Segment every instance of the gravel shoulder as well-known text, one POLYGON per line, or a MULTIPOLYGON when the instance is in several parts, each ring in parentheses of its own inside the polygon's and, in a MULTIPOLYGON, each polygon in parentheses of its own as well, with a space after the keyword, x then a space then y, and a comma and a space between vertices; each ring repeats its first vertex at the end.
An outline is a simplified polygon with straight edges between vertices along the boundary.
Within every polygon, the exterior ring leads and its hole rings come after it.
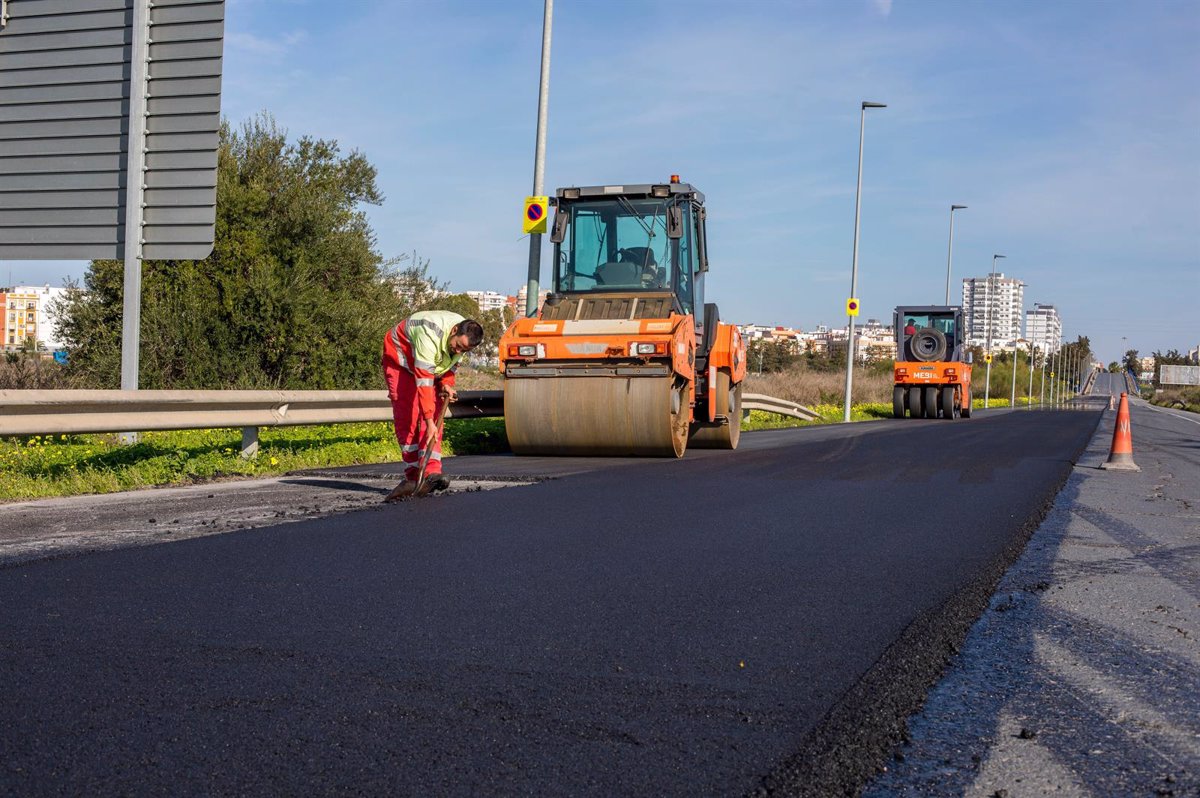
POLYGON ((863 795, 1016 796, 1200 795, 1200 426, 1193 417, 1167 413, 1134 399, 1131 420, 1138 473, 1099 470, 1109 451, 1116 413, 1108 411, 1049 514, 1018 561, 1003 578, 986 614, 972 628, 961 654, 909 724, 909 740, 863 795))

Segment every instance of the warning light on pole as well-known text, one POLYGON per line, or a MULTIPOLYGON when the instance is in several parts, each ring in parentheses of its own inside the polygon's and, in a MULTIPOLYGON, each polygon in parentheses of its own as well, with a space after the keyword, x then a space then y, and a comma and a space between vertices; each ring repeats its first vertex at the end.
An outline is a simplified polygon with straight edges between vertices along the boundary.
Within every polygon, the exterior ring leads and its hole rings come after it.
POLYGON ((545 196, 531 196, 526 198, 524 206, 523 225, 523 234, 543 234, 547 233, 548 211, 548 204, 549 198, 545 196))
POLYGON ((859 315, 859 301, 855 298, 849 298, 846 303, 846 316, 855 317, 859 315))
POLYGON ((992 361, 992 357, 991 353, 985 353, 984 358, 985 363, 990 364, 992 361))

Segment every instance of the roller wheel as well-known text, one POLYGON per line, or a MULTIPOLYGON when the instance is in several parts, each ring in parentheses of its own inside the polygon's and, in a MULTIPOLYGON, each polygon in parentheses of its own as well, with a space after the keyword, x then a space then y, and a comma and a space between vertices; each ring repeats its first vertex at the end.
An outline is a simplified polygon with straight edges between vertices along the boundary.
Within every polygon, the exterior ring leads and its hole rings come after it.
POLYGON ((895 418, 904 418, 906 410, 906 397, 907 391, 903 385, 895 385, 893 391, 893 414, 895 418))
POLYGON ((955 419, 955 389, 953 385, 941 387, 939 394, 941 411, 943 418, 950 420, 955 419))
POLYGON ((908 406, 910 414, 912 418, 921 418, 923 415, 923 392, 921 386, 910 386, 908 389, 908 406))
POLYGON ((938 410, 937 396, 938 390, 936 386, 929 385, 924 387, 923 394, 923 408, 925 418, 933 419, 937 418, 938 410))
POLYGON ((962 403, 960 410, 961 418, 971 418, 971 410, 972 398, 970 390, 965 390, 963 394, 962 403))
MULTIPOLYGON (((736 449, 740 438, 742 383, 733 385, 730 372, 725 369, 718 369, 716 376, 716 384, 713 388, 717 400, 715 413, 728 419, 728 424, 710 424, 703 422, 692 425, 688 445, 697 448, 724 449, 736 449)), ((701 413, 701 408, 697 407, 697 414, 701 413)))
POLYGON ((686 449, 689 418, 688 385, 672 377, 573 376, 569 377, 524 377, 505 380, 505 426, 511 449, 516 454, 604 456, 626 456, 630 455, 680 457, 686 449))

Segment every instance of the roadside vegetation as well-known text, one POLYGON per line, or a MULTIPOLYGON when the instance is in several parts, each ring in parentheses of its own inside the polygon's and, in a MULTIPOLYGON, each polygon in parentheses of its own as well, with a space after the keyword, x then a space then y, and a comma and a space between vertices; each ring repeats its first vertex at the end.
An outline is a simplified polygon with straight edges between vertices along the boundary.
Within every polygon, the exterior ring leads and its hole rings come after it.
POLYGON ((1149 400, 1153 405, 1183 410, 1195 413, 1200 413, 1200 388, 1185 386, 1165 388, 1160 392, 1150 395, 1149 400))

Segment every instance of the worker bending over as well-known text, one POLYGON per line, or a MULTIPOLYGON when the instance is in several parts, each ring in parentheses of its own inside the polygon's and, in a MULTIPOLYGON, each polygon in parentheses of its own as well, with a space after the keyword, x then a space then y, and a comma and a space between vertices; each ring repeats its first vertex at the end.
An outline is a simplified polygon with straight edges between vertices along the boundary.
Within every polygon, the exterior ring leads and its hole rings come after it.
POLYGON ((483 331, 481 324, 449 311, 421 311, 400 322, 384 337, 382 365, 392 407, 395 433, 405 466, 405 479, 384 499, 389 502, 407 497, 415 492, 420 463, 428 448, 432 450, 424 473, 430 491, 446 490, 450 479, 441 473, 441 440, 436 417, 440 399, 444 411, 445 403, 456 400, 455 373, 462 356, 482 343, 483 331))

